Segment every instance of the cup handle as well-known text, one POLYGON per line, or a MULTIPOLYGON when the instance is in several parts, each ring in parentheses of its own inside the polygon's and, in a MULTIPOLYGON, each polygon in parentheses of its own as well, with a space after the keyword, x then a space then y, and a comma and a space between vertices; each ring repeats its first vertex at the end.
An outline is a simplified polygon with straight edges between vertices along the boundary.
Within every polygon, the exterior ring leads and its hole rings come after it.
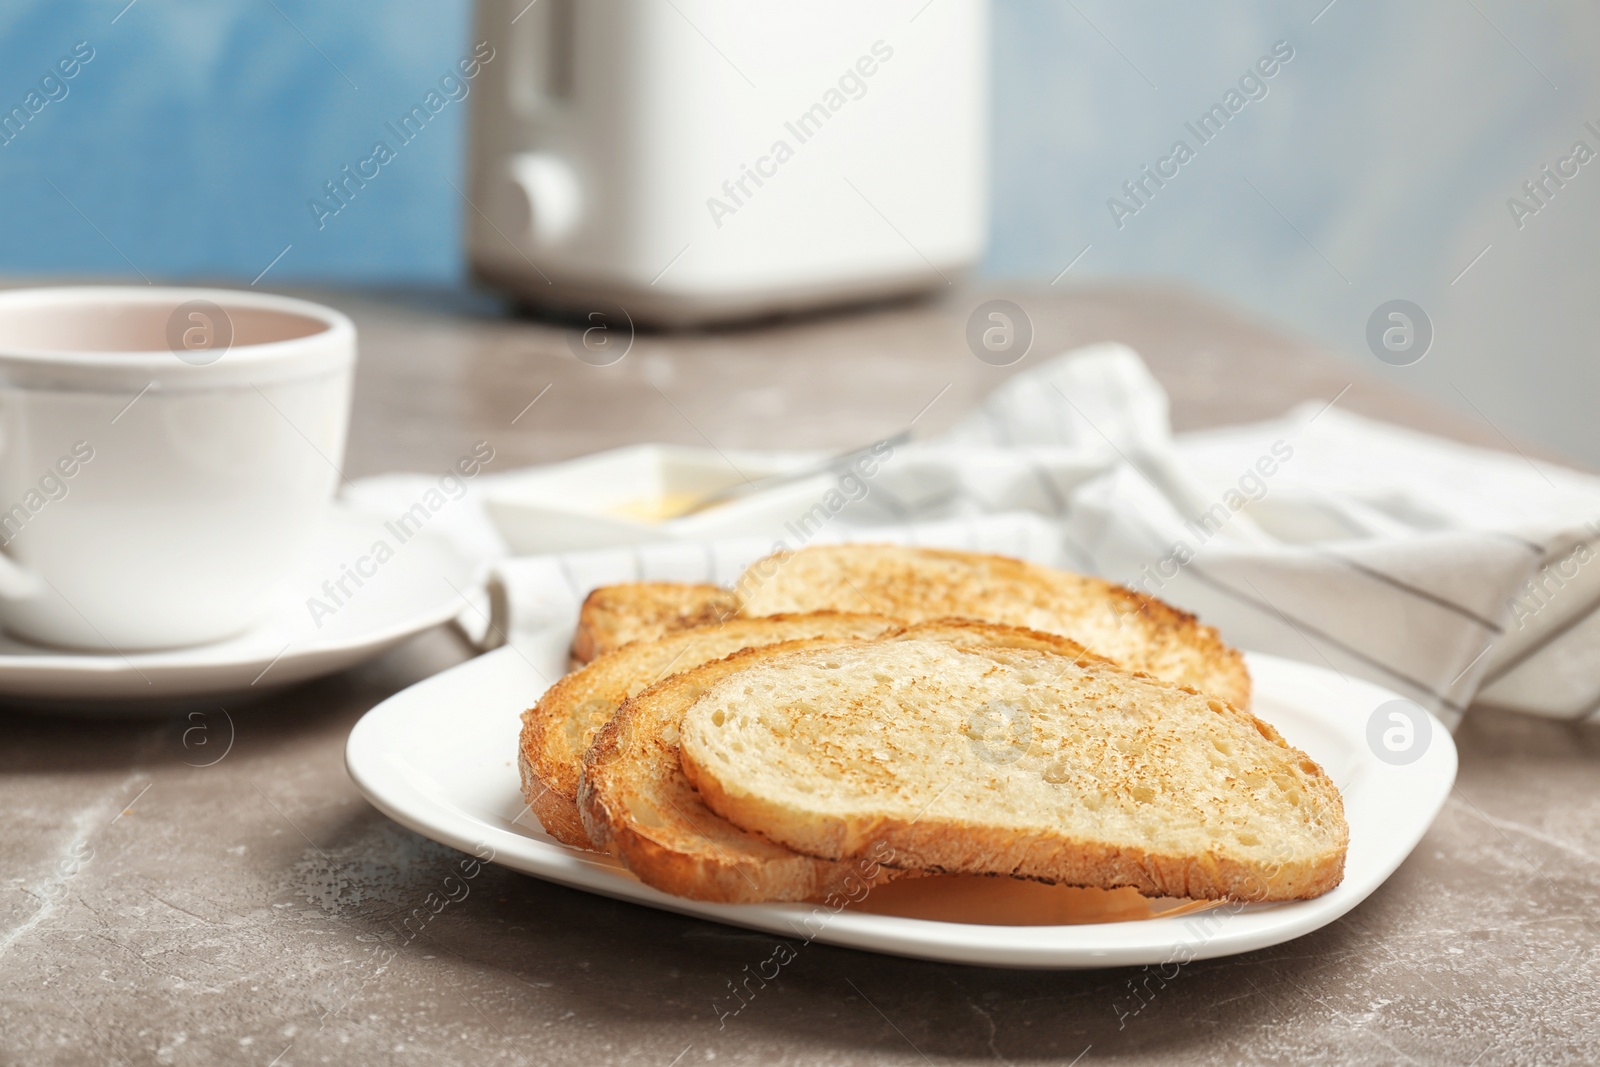
POLYGON ((5 549, 14 533, 8 528, 0 528, 4 539, 0 544, 0 605, 33 599, 38 596, 44 583, 38 574, 13 560, 5 549))

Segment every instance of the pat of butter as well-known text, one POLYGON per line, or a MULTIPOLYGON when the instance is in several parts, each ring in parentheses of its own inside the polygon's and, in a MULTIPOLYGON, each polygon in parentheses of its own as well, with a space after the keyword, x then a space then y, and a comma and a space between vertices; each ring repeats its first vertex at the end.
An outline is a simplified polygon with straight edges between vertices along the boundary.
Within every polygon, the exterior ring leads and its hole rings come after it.
POLYGON ((682 492, 676 492, 647 497, 636 498, 612 504, 606 510, 620 517, 647 522, 660 522, 680 517, 685 514, 702 498, 701 494, 682 492))

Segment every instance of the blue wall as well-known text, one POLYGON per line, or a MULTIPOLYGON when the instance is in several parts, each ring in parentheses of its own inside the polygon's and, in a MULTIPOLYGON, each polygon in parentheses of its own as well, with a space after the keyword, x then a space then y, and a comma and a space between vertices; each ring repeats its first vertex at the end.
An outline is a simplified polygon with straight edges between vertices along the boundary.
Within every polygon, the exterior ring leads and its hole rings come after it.
MULTIPOLYGON (((1089 245, 1069 280, 1150 275, 1189 281, 1314 337, 1366 367, 1524 435, 1600 463, 1592 410, 1600 379, 1592 338, 1599 334, 1600 166, 1589 167, 1533 218, 1516 226, 1506 201, 1600 118, 1600 10, 1574 0, 1529 7, 1510 0, 1229 0, 1181 5, 1155 0, 994 0, 993 275, 1048 281, 1089 245), (1249 106, 1135 216, 1114 222, 1106 201, 1168 150, 1183 129, 1280 40, 1296 53, 1249 106), (1414 368, 1384 368, 1365 350, 1364 329, 1373 308, 1396 297, 1421 303, 1436 324, 1435 350, 1414 368)), ((0 154, 0 275, 133 274, 129 261, 148 276, 251 279, 289 245, 266 282, 459 282, 459 185, 465 108, 454 104, 320 232, 305 204, 340 167, 363 157, 383 127, 470 49, 467 0, 329 4, 300 0, 116 0, 9 0, 0 11, 0 112, 11 109, 80 40, 96 55, 0 154)))
POLYGON ((95 55, 69 83, 66 98, 47 104, 0 153, 0 183, 7 221, 0 243, 0 274, 20 275, 66 273, 133 274, 128 262, 149 276, 252 279, 287 246, 293 246, 268 276, 277 282, 310 279, 452 281, 460 276, 458 199, 445 180, 459 181, 465 109, 453 104, 321 232, 305 203, 340 167, 366 156, 384 124, 414 102, 468 49, 469 5, 386 0, 381 4, 330 4, 299 0, 140 0, 124 11, 126 0, 9 0, 0 10, 0 111, 23 103, 28 92, 78 42, 87 40, 95 55))

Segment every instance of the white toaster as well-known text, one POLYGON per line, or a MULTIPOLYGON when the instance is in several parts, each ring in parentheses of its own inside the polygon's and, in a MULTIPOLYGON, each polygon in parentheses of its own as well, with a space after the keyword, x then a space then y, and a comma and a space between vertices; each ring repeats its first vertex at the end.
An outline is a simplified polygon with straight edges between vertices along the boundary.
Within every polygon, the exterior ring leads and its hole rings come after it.
POLYGON ((952 285, 981 256, 986 234, 988 10, 985 0, 903 0, 740 3, 728 0, 477 0, 477 40, 494 49, 472 86, 471 164, 465 211, 468 259, 475 274, 527 301, 576 313, 619 306, 632 321, 684 326, 883 298, 952 285))

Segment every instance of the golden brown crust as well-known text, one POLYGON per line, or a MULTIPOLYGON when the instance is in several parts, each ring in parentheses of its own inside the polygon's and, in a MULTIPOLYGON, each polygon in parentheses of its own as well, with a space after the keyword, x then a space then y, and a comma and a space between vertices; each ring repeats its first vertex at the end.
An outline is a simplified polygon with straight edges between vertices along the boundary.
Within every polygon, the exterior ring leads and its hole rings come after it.
POLYGON ((1081 663, 1097 662, 1115 666, 1113 661, 1090 651, 1078 642, 1062 635, 1006 624, 962 617, 952 617, 928 620, 908 625, 896 633, 884 637, 895 639, 932 639, 963 647, 994 650, 1015 649, 1038 651, 1064 656, 1081 663))
MULTIPOLYGON (((549 833, 562 842, 576 847, 591 847, 575 807, 577 779, 576 761, 569 756, 573 746, 563 743, 563 735, 572 728, 583 730, 588 737, 613 713, 627 692, 608 702, 605 697, 608 664, 601 658, 598 671, 593 663, 557 681, 535 705, 523 712, 519 751, 524 797, 549 833)), ((577 760, 581 760, 582 747, 577 747, 577 760)))
POLYGON ((583 664, 634 640, 653 640, 680 630, 724 621, 737 613, 737 600, 730 592, 712 584, 667 582, 635 582, 603 586, 591 591, 581 607, 572 649, 573 657, 583 664))
MULTIPOLYGON (((1311 899, 1338 887, 1344 876, 1345 850, 1299 863, 1286 863, 1266 878, 1255 867, 1212 853, 1193 858, 1086 842, 1062 843, 1058 838, 1024 839, 1009 831, 986 831, 959 820, 946 820, 929 816, 912 823, 885 818, 874 822, 868 836, 874 849, 894 857, 891 866, 933 874, 1003 874, 1047 883, 1113 889, 1130 887, 1147 896, 1204 900, 1227 899, 1257 902, 1311 899)), ((770 821, 771 813, 741 797, 734 797, 687 756, 682 757, 685 773, 711 810, 736 820, 735 825, 757 826, 770 821)), ((821 858, 843 863, 866 851, 845 848, 846 834, 842 832, 808 852, 821 858)))
POLYGON ((706 808, 682 774, 675 731, 684 709, 711 684, 771 655, 800 649, 829 647, 846 643, 840 640, 809 639, 747 649, 665 679, 629 700, 600 731, 586 756, 577 805, 591 842, 615 856, 642 881, 655 888, 689 898, 724 903, 807 900, 855 890, 893 876, 893 872, 872 861, 833 862, 799 854, 725 822, 706 808))
POLYGON ((587 849, 592 847, 573 802, 555 793, 538 779, 527 756, 525 741, 519 753, 518 765, 523 795, 533 813, 547 833, 562 843, 574 847, 587 849))
POLYGON ((663 678, 745 648, 812 636, 874 637, 900 624, 877 616, 833 612, 740 619, 679 631, 653 641, 635 641, 606 653, 556 682, 522 718, 519 752, 524 797, 552 837, 577 847, 590 847, 576 805, 583 756, 599 729, 612 717, 625 700, 663 678))
MULTIPOLYGON (((853 882, 880 878, 868 854, 833 862, 799 854, 760 835, 735 827, 707 808, 684 775, 675 733, 684 711, 711 685, 742 670, 787 652, 852 644, 850 640, 815 638, 752 647, 673 675, 630 698, 598 733, 585 756, 576 805, 590 841, 619 858, 638 878, 657 889, 697 899, 731 903, 815 899, 833 892, 852 893, 853 882)), ((1085 662, 1103 662, 1066 637, 966 619, 941 619, 883 633, 884 640, 924 638, 989 648, 1042 650, 1085 662)))
POLYGON ((1250 705, 1251 682, 1241 654, 1224 643, 1214 628, 1159 600, 1103 580, 989 553, 853 542, 777 553, 750 565, 735 586, 743 614, 829 609, 875 611, 915 621, 944 616, 975 618, 1064 634, 1132 670, 1140 670, 1217 695, 1242 708, 1250 705))
POLYGON ((1198 617, 1158 599, 1110 582, 1104 582, 1107 593, 1147 621, 1151 632, 1163 643, 1190 646, 1206 659, 1208 674, 1217 680, 1205 689, 1239 708, 1248 709, 1251 705, 1253 683, 1241 651, 1226 644, 1214 627, 1199 622, 1198 617))
MULTIPOLYGON (((829 676, 855 659, 875 672, 858 683, 883 693, 876 677, 971 678, 973 673, 950 661, 950 652, 898 658, 877 651, 896 642, 930 638, 956 648, 959 659, 972 656, 1017 668, 1018 683, 1035 688, 1038 669, 1079 646, 1052 648, 1047 636, 1001 627, 976 628, 977 640, 951 640, 962 624, 948 620, 836 650, 776 654, 701 694, 678 753, 683 773, 707 808, 729 822, 789 848, 835 862, 888 853, 891 865, 937 873, 994 874, 1108 889, 1130 887, 1149 895, 1258 901, 1303 899, 1326 893, 1342 880, 1348 839, 1341 796, 1321 767, 1287 743, 1271 725, 1217 698, 1079 653, 1044 683, 1084 707, 1109 709, 1102 746, 1120 747, 1127 708, 1136 708, 1135 721, 1153 723, 1164 707, 1184 716, 1134 748, 1209 754, 1212 737, 1221 751, 1253 754, 1238 775, 1276 781, 1296 795, 1282 809, 1288 819, 1312 818, 1310 835, 1278 837, 1271 853, 1243 851, 1216 836, 1200 836, 1173 852, 1142 847, 1139 841, 1082 836, 1096 822, 1038 822, 1048 807, 1023 808, 1023 820, 971 814, 971 804, 982 810, 987 790, 1026 789, 1021 777, 1007 778, 1014 759, 979 768, 977 793, 969 776, 957 816, 933 806, 966 772, 938 742, 928 758, 902 757, 901 739, 924 752, 928 737, 945 737, 938 715, 921 715, 931 691, 860 705, 852 690, 816 690, 802 679, 806 668, 829 676), (714 742, 707 731, 749 707, 754 693, 761 732, 742 727, 714 742), (913 716, 897 737, 887 706, 913 716), (799 687, 785 697, 761 697, 787 678, 799 687), (702 756, 735 772, 732 783, 722 780, 702 756), (876 723, 858 744, 845 739, 867 721, 876 723), (1213 713, 1234 721, 1218 733, 1207 723, 1213 713), (785 780, 814 783, 799 791, 783 785, 785 780)), ((1180 781, 1158 777, 1127 779, 1128 787, 1191 790, 1188 805, 1217 803, 1199 778, 1180 781)), ((1070 768, 1094 749, 1075 725, 1059 735, 1070 768)), ((966 689, 957 689, 941 707, 959 707, 966 689)), ((1049 773, 1017 763, 1018 775, 1030 776, 1049 773)))

